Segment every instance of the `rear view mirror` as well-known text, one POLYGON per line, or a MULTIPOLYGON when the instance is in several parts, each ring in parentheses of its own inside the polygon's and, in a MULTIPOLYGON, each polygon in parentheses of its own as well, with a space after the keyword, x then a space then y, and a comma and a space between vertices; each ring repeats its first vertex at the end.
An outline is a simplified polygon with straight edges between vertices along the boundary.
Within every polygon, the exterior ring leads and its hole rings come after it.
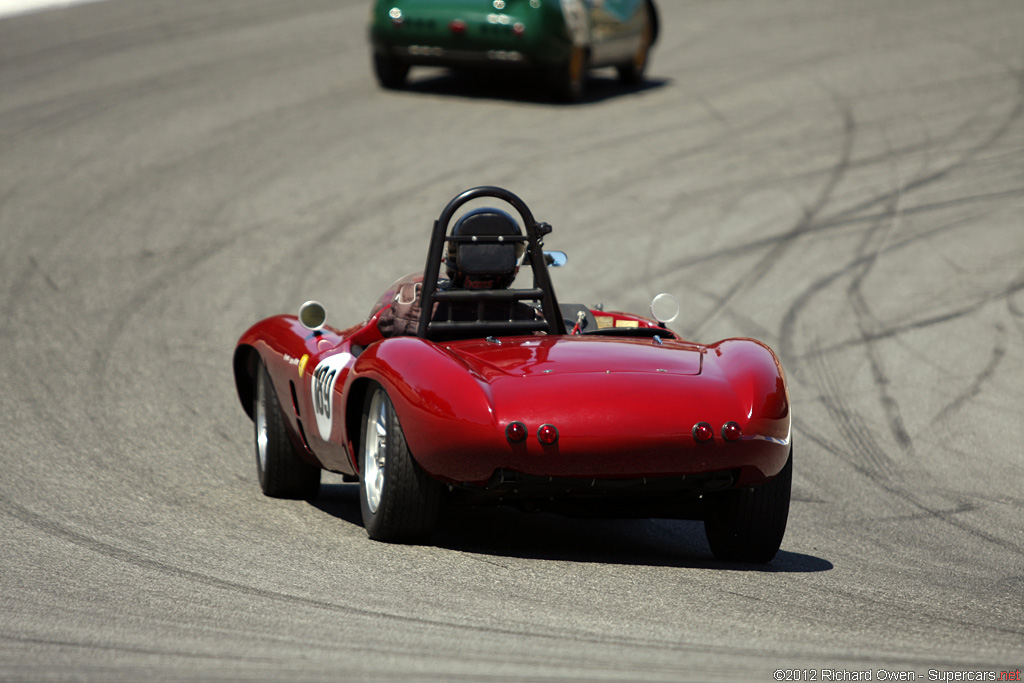
MULTIPOLYGON (((568 257, 566 253, 561 251, 545 251, 543 252, 545 264, 548 267, 562 267, 567 263, 568 257)), ((523 267, 531 265, 530 253, 527 252, 522 262, 523 267)))
POLYGON ((678 300, 670 294, 666 293, 662 293, 655 296, 651 302, 650 309, 653 317, 660 323, 664 324, 674 321, 679 314, 680 308, 678 300))
POLYGON ((326 311, 323 305, 316 301, 311 300, 304 303, 300 308, 298 317, 301 324, 306 328, 312 331, 318 331, 323 327, 326 321, 326 311))
POLYGON ((544 251, 545 265, 549 267, 561 267, 567 264, 568 258, 566 253, 561 251, 544 251))

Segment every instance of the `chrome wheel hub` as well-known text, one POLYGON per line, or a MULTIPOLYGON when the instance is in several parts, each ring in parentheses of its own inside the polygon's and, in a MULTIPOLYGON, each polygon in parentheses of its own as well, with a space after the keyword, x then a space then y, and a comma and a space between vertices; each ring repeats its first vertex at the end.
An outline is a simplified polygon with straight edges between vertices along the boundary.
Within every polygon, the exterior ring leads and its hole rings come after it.
POLYGON ((383 391, 378 391, 373 398, 368 412, 364 448, 363 469, 362 476, 367 506, 372 513, 376 512, 380 503, 384 484, 388 433, 387 424, 389 405, 383 391))
POLYGON ((267 466, 268 429, 267 424, 267 390, 265 374, 262 370, 257 375, 256 396, 255 413, 254 417, 256 437, 256 447, 260 470, 265 473, 267 466))

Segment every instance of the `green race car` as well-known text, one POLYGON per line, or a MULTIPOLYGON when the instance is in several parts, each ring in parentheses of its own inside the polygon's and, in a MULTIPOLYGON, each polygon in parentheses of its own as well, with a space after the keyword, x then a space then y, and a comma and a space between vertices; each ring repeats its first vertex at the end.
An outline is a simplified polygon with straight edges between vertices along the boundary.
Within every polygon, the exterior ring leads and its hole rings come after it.
POLYGON ((622 82, 633 85, 642 82, 650 51, 658 36, 658 16, 652 0, 375 0, 369 29, 375 75, 383 88, 402 88, 412 65, 477 68, 526 68, 540 72, 559 100, 574 102, 582 99, 588 69, 615 66, 622 82))

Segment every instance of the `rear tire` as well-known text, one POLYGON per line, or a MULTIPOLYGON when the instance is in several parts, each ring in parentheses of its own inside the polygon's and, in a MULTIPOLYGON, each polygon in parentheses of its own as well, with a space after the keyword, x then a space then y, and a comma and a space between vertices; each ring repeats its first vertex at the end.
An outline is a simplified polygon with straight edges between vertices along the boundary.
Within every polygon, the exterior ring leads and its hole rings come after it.
POLYGON ((256 370, 256 385, 253 401, 253 415, 257 472, 260 485, 264 494, 271 497, 309 500, 316 497, 320 483, 320 468, 305 462, 296 451, 288 434, 282 409, 268 372, 262 360, 258 358, 256 370))
POLYGON ((707 540, 713 554, 718 560, 757 563, 766 563, 772 560, 780 548, 787 524, 791 493, 792 471, 792 446, 789 458, 780 473, 769 482, 753 489, 746 488, 718 493, 708 499, 705 526, 707 540))
POLYGON ((550 72, 549 76, 553 94, 556 100, 565 103, 578 103, 583 99, 588 69, 588 57, 586 49, 580 46, 574 46, 571 50, 569 57, 566 62, 556 67, 550 72))
POLYGON ((410 68, 408 64, 389 54, 374 52, 373 57, 373 64, 376 77, 381 87, 388 89, 400 89, 405 86, 410 68))
POLYGON ((366 393, 362 414, 359 453, 360 506, 364 525, 370 538, 378 541, 414 543, 427 541, 436 525, 442 501, 443 486, 424 472, 412 457, 392 402, 383 387, 376 385, 366 393))
POLYGON ((640 44, 636 52, 630 61, 620 65, 617 68, 620 83, 635 86, 643 83, 651 49, 654 41, 654 19, 651 15, 651 8, 645 4, 645 24, 640 44))

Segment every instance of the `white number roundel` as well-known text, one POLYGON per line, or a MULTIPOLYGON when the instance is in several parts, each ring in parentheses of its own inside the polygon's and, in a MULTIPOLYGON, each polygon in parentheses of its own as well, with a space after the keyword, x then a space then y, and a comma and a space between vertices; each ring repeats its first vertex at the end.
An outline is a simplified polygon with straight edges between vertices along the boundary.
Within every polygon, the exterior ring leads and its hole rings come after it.
POLYGON ((311 389, 312 393, 312 402, 318 430, 322 439, 326 441, 330 439, 332 429, 334 408, 334 390, 340 375, 351 364, 354 359, 352 355, 346 352, 331 356, 324 359, 317 365, 312 375, 311 389))

